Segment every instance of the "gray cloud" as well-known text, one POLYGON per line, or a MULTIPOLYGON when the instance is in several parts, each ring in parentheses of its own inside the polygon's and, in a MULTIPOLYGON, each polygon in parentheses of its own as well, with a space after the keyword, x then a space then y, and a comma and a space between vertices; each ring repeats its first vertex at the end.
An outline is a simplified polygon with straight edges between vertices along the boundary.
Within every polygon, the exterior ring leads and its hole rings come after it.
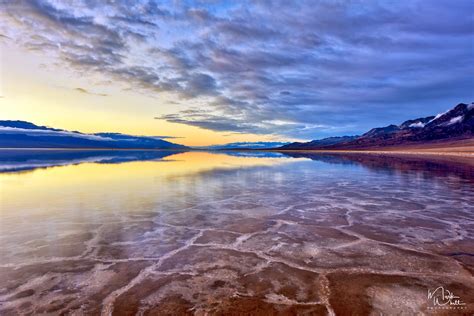
POLYGON ((92 92, 86 89, 79 87, 78 87, 74 89, 75 91, 85 94, 100 96, 107 96, 107 94, 102 93, 98 93, 92 92))
POLYGON ((10 127, 0 126, 0 134, 21 134, 31 136, 66 136, 82 138, 91 140, 106 141, 114 141, 113 139, 106 137, 99 136, 90 134, 85 134, 77 132, 72 132, 61 130, 39 129, 27 129, 10 127))
POLYGON ((300 1, 296 4, 285 1, 267 1, 188 5, 172 3, 157 4, 153 1, 117 1, 113 3, 89 0, 77 1, 74 6, 42 0, 31 0, 5 4, 2 35, 15 40, 30 50, 55 55, 74 69, 86 72, 99 72, 145 93, 173 92, 186 104, 197 109, 178 110, 159 119, 220 131, 267 133, 304 138, 360 133, 373 126, 399 122, 411 117, 437 113, 461 101, 470 102, 473 98, 474 74, 474 22, 468 13, 474 10, 473 1, 374 1, 370 3, 353 1, 300 1))

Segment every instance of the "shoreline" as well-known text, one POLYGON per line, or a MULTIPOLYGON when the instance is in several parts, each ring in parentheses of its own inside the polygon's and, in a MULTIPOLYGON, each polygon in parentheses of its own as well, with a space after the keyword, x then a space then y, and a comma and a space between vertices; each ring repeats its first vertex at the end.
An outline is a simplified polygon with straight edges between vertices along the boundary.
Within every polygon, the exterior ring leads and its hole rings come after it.
POLYGON ((422 156, 452 156, 459 157, 474 158, 474 151, 425 151, 403 150, 267 150, 273 152, 306 153, 334 154, 361 154, 384 155, 399 155, 422 156))
POLYGON ((161 151, 184 152, 192 151, 217 152, 264 152, 295 153, 346 154, 361 154, 384 155, 399 155, 422 156, 448 156, 459 157, 474 158, 474 148, 465 151, 459 150, 450 150, 450 148, 423 149, 413 150, 408 149, 392 150, 338 150, 308 149, 237 149, 215 150, 191 148, 185 149, 172 149, 168 148, 164 149, 134 148, 0 148, 0 151, 84 151, 161 151))

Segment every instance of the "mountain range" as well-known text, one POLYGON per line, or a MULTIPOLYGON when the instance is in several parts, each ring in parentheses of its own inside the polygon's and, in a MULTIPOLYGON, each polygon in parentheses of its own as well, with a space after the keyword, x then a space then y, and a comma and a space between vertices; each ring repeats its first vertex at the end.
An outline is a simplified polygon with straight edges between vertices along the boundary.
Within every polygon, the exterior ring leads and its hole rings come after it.
POLYGON ((121 149, 185 149, 188 147, 163 140, 159 137, 145 136, 138 136, 116 133, 105 133, 87 134, 74 131, 69 131, 36 125, 32 123, 24 121, 16 121, 4 120, 0 122, 0 148, 98 148, 121 149))
POLYGON ((364 150, 433 144, 448 142, 470 140, 474 139, 474 103, 468 104, 460 103, 453 108, 443 113, 437 115, 408 120, 398 125, 389 125, 384 127, 374 128, 359 136, 353 136, 333 137, 302 143, 292 143, 276 149, 291 150, 364 150))
MULTIPOLYGON (((474 142, 474 103, 468 104, 460 103, 453 108, 437 115, 408 120, 398 125, 393 124, 383 127, 374 128, 361 135, 332 137, 304 142, 285 143, 281 142, 240 142, 197 148, 211 150, 267 149, 286 150, 364 150, 396 148, 410 146, 437 144, 441 146, 447 142, 474 142)), ((78 148, 131 149, 187 149, 188 147, 164 140, 159 136, 138 136, 116 133, 101 133, 89 134, 36 125, 25 121, 0 120, 0 148, 78 148)))

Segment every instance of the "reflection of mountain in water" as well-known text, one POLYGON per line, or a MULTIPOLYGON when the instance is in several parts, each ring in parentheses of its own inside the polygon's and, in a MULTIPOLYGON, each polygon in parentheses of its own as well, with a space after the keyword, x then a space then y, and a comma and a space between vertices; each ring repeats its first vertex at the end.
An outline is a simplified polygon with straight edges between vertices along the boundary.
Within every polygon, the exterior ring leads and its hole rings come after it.
POLYGON ((397 173, 408 174, 419 173, 425 176, 445 177, 454 176, 474 183, 474 159, 470 158, 451 156, 436 156, 386 155, 365 154, 355 153, 338 153, 334 154, 318 153, 285 152, 286 155, 296 158, 306 158, 317 161, 334 164, 346 164, 359 165, 372 170, 380 172, 397 173))
MULTIPOLYGON (((446 178, 452 176, 474 182, 474 162, 472 158, 433 156, 383 155, 352 153, 330 153, 284 152, 285 153, 249 151, 218 152, 231 156, 245 158, 282 158, 286 157, 299 158, 305 158, 331 164, 342 164, 360 166, 379 172, 393 174, 397 173, 427 177, 441 177, 446 178)), ((91 162, 105 164, 115 164, 136 161, 158 160, 183 151, 159 151, 137 150, 54 150, 0 150, 0 172, 12 172, 21 171, 91 162)))
POLYGON ((284 158, 288 156, 282 153, 266 151, 239 151, 233 150, 235 151, 222 151, 216 152, 220 154, 225 154, 229 156, 239 157, 260 158, 284 158))
POLYGON ((30 170, 41 168, 46 168, 50 167, 85 163, 90 162, 106 164, 113 164, 126 162, 150 160, 159 160, 163 158, 178 153, 175 151, 137 151, 133 150, 123 151, 104 151, 100 150, 82 151, 46 150, 48 151, 38 150, 0 150, 0 172, 10 172, 30 170))

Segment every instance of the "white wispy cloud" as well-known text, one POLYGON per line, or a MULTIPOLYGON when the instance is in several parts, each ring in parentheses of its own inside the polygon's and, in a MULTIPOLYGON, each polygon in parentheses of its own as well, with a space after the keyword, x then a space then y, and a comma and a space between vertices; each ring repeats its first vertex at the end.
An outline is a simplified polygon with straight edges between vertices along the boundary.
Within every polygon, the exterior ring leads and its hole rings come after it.
POLYGON ((31 136, 65 136, 82 138, 91 140, 104 141, 115 141, 112 138, 80 133, 74 132, 65 131, 61 131, 42 129, 27 129, 10 127, 0 126, 0 134, 21 134, 31 136))

